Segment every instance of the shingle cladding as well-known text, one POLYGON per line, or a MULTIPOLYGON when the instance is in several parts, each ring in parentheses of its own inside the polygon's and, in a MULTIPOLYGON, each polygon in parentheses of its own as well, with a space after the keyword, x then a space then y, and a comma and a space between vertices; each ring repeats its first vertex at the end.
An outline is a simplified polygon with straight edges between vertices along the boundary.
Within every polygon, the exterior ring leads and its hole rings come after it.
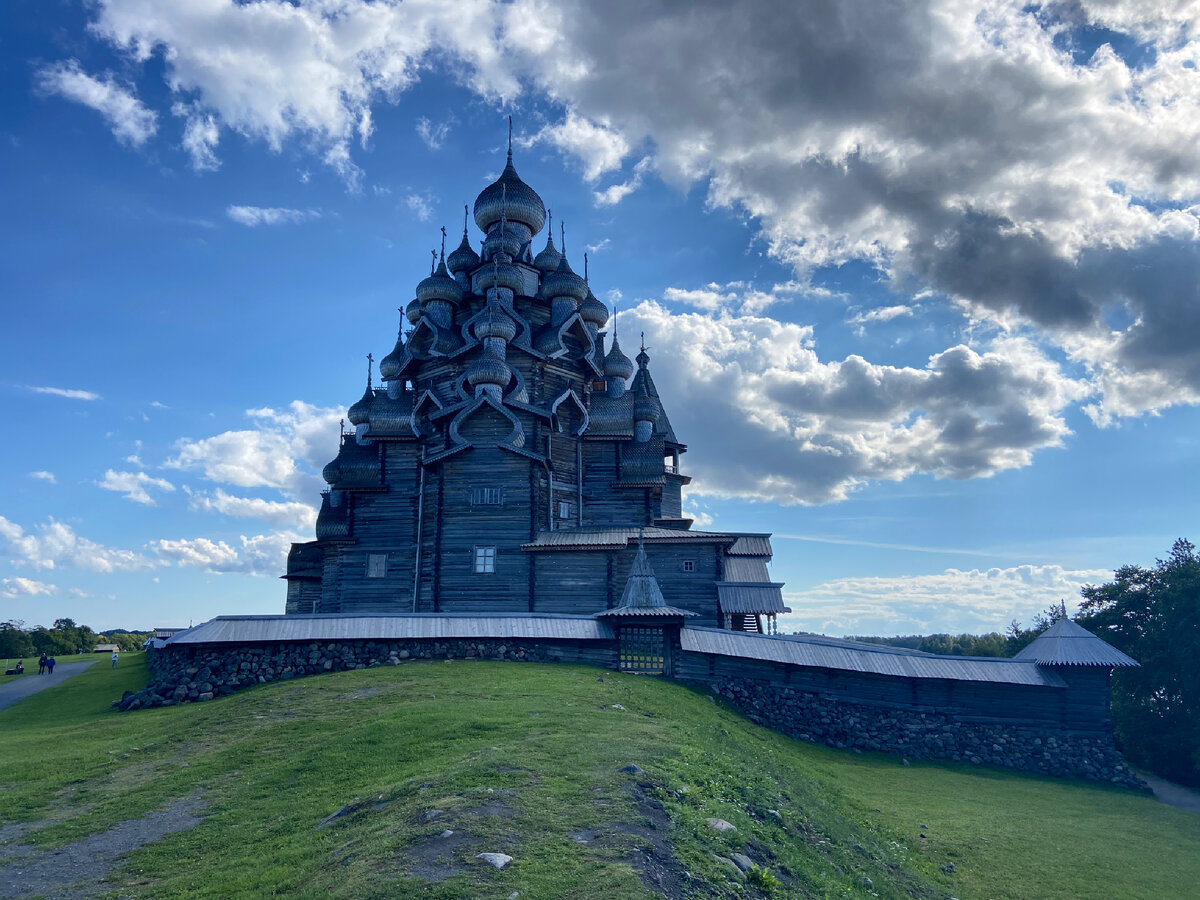
POLYGON ((1036 639, 1017 654, 1015 659, 1032 661, 1045 666, 1075 666, 1126 667, 1139 666, 1138 662, 1069 619, 1063 618, 1055 622, 1036 639))

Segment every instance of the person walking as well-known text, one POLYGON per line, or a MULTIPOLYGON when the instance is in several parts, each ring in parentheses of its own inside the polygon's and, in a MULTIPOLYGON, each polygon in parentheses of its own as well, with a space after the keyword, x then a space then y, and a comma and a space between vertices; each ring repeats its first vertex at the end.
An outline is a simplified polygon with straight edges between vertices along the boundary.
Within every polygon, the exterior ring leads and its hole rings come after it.
POLYGON ((118 664, 119 654, 118 650, 114 649, 111 658, 112 668, 116 668, 118 664))
POLYGON ((51 656, 47 659, 46 663, 48 674, 53 675, 53 670, 56 663, 55 657, 51 656))
POLYGON ((39 664, 38 674, 44 674, 47 663, 47 655, 43 652, 39 659, 38 666, 39 664))

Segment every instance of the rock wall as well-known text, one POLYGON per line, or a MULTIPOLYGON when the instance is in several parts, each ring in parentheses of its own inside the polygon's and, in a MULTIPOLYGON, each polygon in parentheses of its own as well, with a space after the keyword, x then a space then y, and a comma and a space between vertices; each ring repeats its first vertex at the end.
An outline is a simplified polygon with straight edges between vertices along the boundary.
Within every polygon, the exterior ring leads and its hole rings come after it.
POLYGON ((916 759, 945 759, 1000 766, 1054 776, 1078 777, 1141 789, 1146 786, 1126 765, 1109 734, 1080 733, 1015 725, 958 721, 942 714, 850 703, 779 685, 764 684, 747 679, 722 679, 710 685, 712 690, 725 698, 755 722, 792 737, 841 749, 882 751, 916 759))
POLYGON ((615 648, 523 640, 475 639, 465 640, 354 641, 282 643, 258 645, 223 644, 217 645, 175 646, 149 652, 150 683, 140 692, 127 692, 117 704, 122 711, 172 705, 192 701, 204 701, 254 685, 322 673, 397 664, 408 659, 482 659, 544 662, 616 663, 615 648))
MULTIPOLYGON (((1054 776, 1078 777, 1144 790, 1144 784, 1126 765, 1107 730, 1083 732, 1009 722, 979 722, 922 709, 857 703, 752 677, 719 677, 695 680, 724 697, 754 721, 791 737, 844 749, 883 751, 914 759, 945 759, 1000 766, 1054 776)), ((328 672, 398 664, 409 659, 484 659, 541 662, 573 662, 617 668, 616 641, 566 641, 483 639, 309 642, 258 644, 177 645, 149 652, 150 682, 141 692, 127 692, 117 704, 122 711, 203 701, 250 686, 328 672)))

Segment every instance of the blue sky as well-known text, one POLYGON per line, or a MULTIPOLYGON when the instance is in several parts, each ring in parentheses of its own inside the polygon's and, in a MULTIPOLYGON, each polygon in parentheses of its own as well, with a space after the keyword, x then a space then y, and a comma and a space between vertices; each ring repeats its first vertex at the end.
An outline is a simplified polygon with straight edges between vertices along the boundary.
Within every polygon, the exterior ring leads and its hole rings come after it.
POLYGON ((101 628, 184 624, 224 613, 283 611, 282 561, 289 541, 311 538, 321 465, 335 453, 337 420, 361 393, 367 351, 382 357, 444 226, 457 244, 464 207, 502 168, 507 114, 515 118, 517 168, 566 227, 567 253, 578 270, 586 249, 597 296, 619 304, 622 335, 645 331, 657 383, 687 453, 695 527, 775 532, 773 571, 795 611, 785 626, 838 634, 1000 630, 1130 563, 1149 564, 1179 536, 1195 537, 1200 387, 1200 141, 1197 22, 1168 2, 1054 6, 916 2, 879 11, 871 3, 628 5, 605 14, 576 3, 314 3, 117 0, 86 4, 15 1, 4 6, 0 66, 0 270, 6 325, 0 335, 5 474, 0 491, 0 618, 46 624, 64 614, 101 628))

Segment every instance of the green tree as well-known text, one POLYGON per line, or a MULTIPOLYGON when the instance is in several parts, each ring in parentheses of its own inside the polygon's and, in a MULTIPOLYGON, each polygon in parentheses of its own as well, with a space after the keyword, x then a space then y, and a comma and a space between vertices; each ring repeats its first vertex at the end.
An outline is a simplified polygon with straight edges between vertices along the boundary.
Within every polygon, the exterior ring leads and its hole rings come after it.
POLYGON ((51 630, 40 626, 30 631, 29 635, 35 653, 58 656, 72 654, 76 649, 73 637, 59 630, 51 630))
POLYGON ((1113 676, 1112 691, 1114 730, 1119 744, 1130 760, 1175 781, 1200 786, 1200 631, 1200 559, 1190 541, 1178 539, 1166 560, 1158 560, 1153 568, 1128 565, 1116 570, 1114 581, 1098 586, 1086 586, 1082 592, 1084 599, 1077 622, 1141 663, 1140 669, 1118 669, 1113 676))
POLYGON ((0 622, 0 657, 7 659, 20 658, 32 656, 34 648, 28 634, 24 629, 22 622, 14 621, 0 622))

